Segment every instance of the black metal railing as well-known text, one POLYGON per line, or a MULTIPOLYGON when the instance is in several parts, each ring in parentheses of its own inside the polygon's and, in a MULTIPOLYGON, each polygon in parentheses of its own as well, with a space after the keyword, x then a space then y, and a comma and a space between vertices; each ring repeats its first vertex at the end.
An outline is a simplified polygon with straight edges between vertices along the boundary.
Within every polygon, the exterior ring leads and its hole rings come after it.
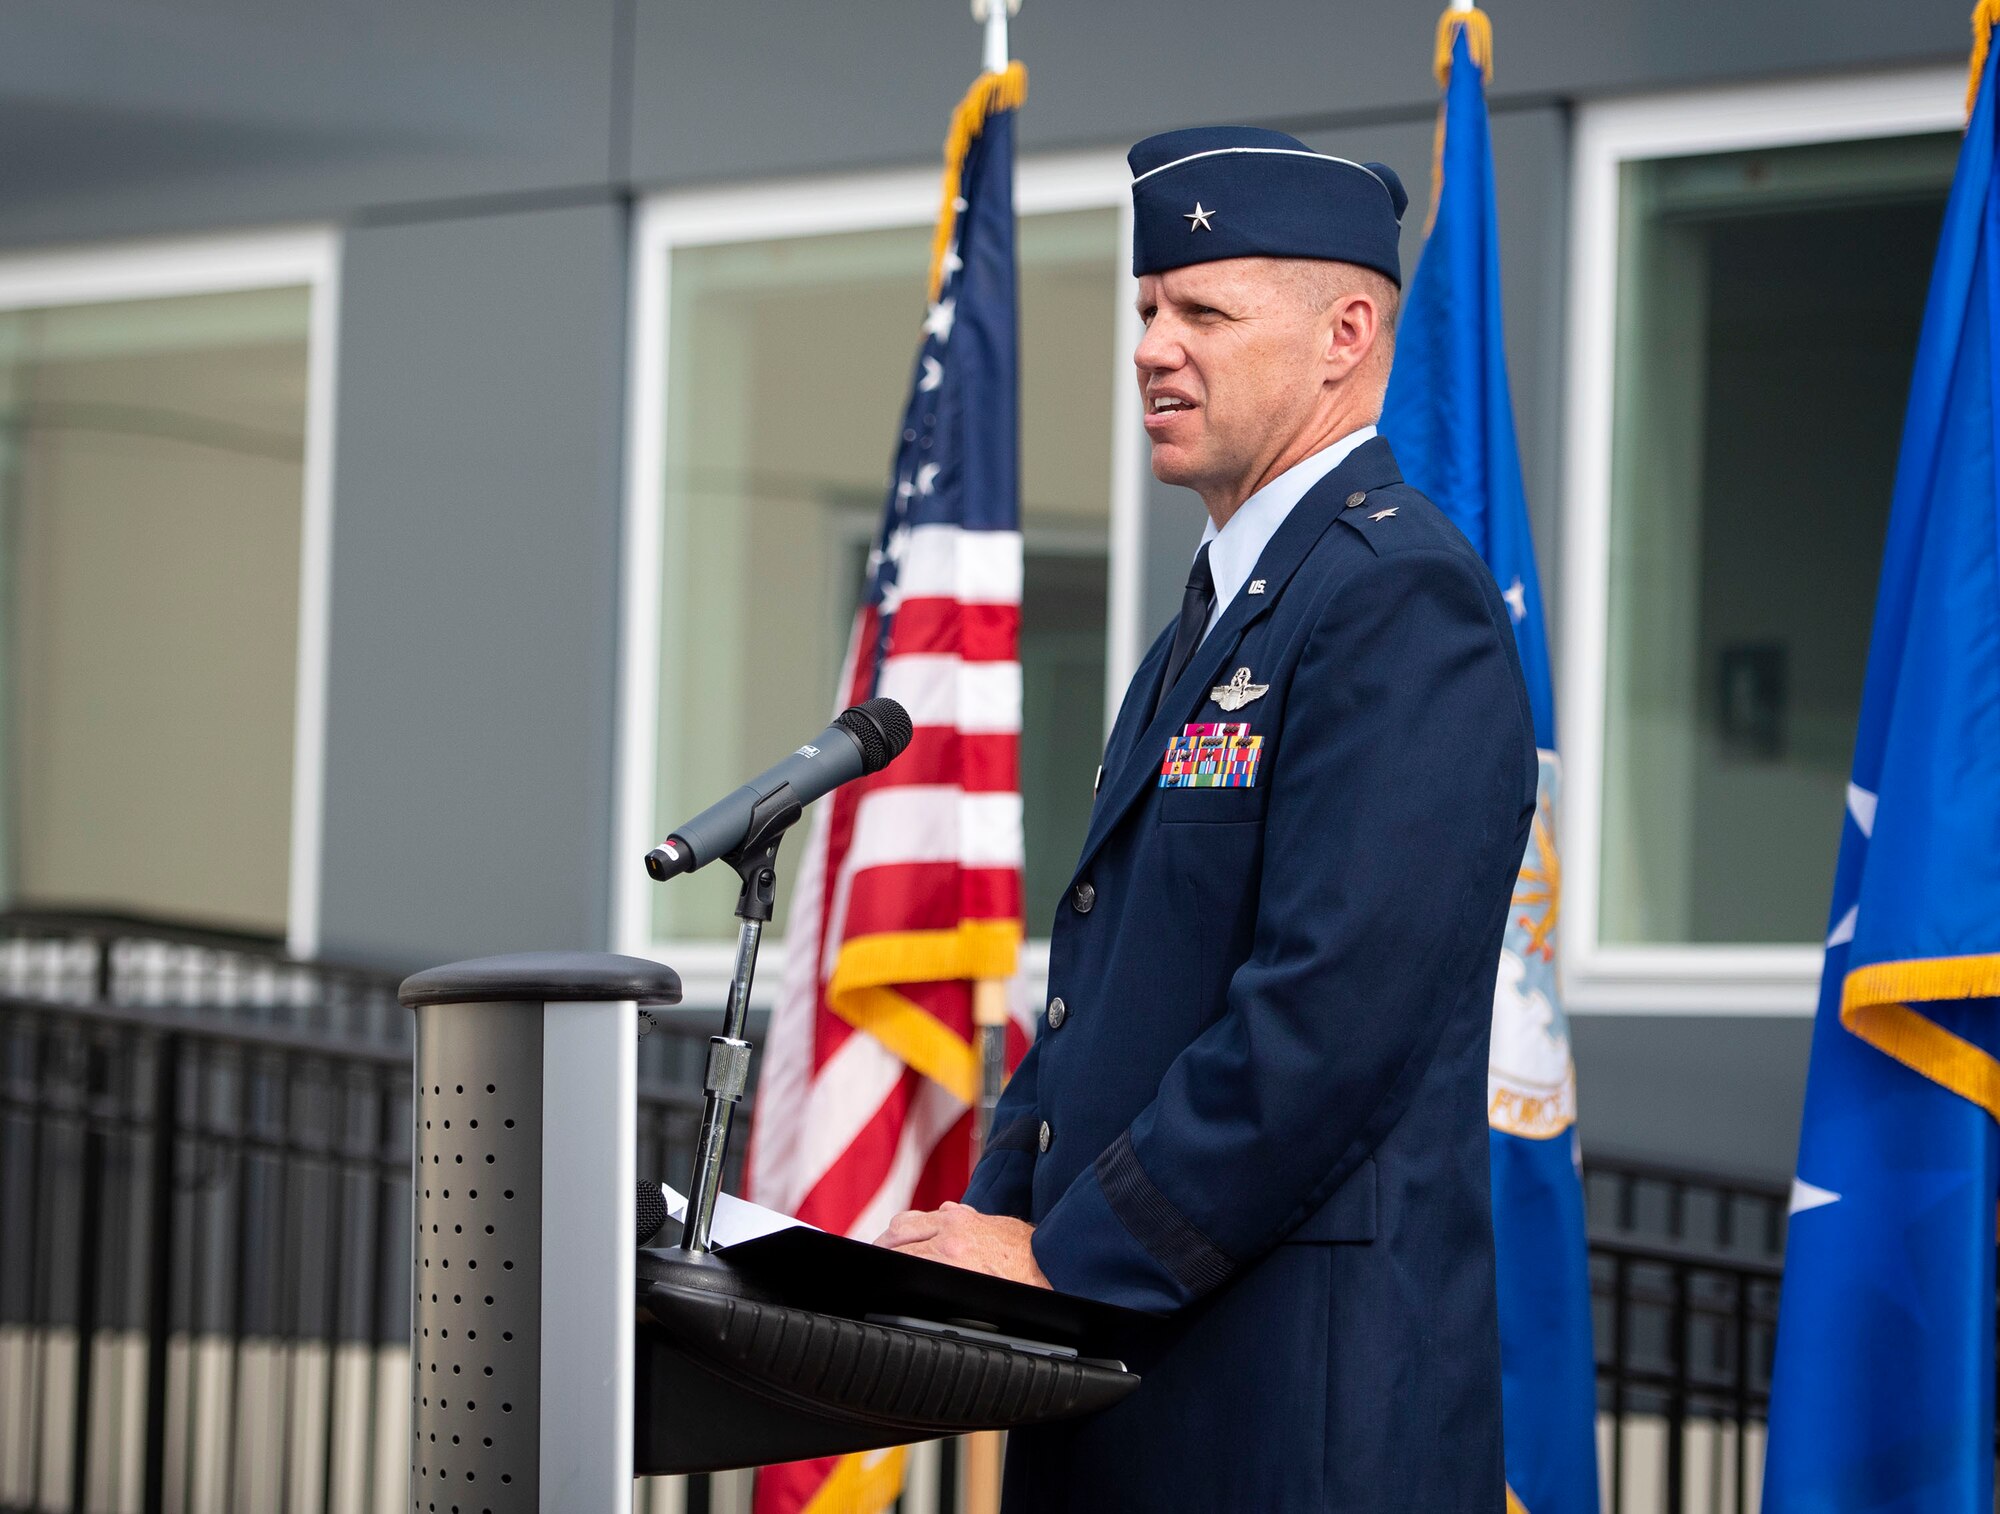
POLYGON ((1585 1181, 1591 1236, 1590 1263, 1599 1402, 1600 1482, 1606 1514, 1746 1514, 1757 1506, 1785 1231, 1787 1191, 1781 1184, 1690 1173, 1648 1163, 1607 1159, 1586 1162, 1585 1181))
MULTIPOLYGON (((0 917, 0 1394, 0 1510, 359 1511, 401 1509, 406 1499, 410 1035, 390 974, 286 959, 273 942, 105 917, 20 913, 0 917)), ((639 1170, 674 1177, 691 1163, 707 1027, 660 1015, 641 1047, 639 1170)))
MULTIPOLYGON (((273 942, 106 916, 0 914, 0 1509, 352 1514, 401 1509, 407 1496, 409 1018, 394 1001, 394 977, 370 969, 289 960, 273 942)), ((1784 1229, 1784 1188, 1630 1162, 1596 1159, 1586 1165, 1604 1505, 1613 1514, 1746 1514, 1756 1506, 1784 1229)), ((640 1172, 676 1179, 691 1161, 709 1016, 662 1016, 641 1046, 640 1172)), ((640 1503, 699 1514, 723 1501, 702 1478, 640 1503)), ((952 1458, 944 1458, 937 1507, 954 1508, 952 1458)))

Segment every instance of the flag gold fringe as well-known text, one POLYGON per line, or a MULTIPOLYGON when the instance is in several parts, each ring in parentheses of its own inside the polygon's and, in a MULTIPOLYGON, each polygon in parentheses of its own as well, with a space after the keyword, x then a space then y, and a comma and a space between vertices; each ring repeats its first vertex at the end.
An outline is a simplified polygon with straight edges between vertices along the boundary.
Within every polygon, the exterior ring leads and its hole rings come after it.
POLYGON ((1506 1504, 1506 1514, 1530 1514, 1526 1507, 1511 1487, 1505 1487, 1506 1504))
POLYGON ((1849 971, 1843 983, 1840 1015, 1843 1026, 1879 1051, 1982 1108, 2000 1121, 2000 1059, 1912 1009, 1912 1002, 2000 997, 2000 953, 1872 964, 1849 971))
POLYGON ((898 1446, 885 1453, 853 1453, 840 1457, 835 1467, 800 1514, 880 1514, 892 1506, 902 1491, 906 1449, 898 1446))
POLYGON ((978 1099, 980 1066, 977 1044, 926 1011, 896 987, 908 983, 1012 978, 1016 970, 1023 927, 1015 920, 964 921, 956 929, 876 933, 854 938, 841 945, 826 991, 827 1006, 842 1020, 877 1039, 900 1059, 969 1105, 978 1099))
MULTIPOLYGON (((1484 12, 1475 8, 1469 10, 1449 9, 1441 16, 1437 27, 1434 57, 1434 75, 1441 90, 1448 85, 1453 59, 1455 35, 1461 30, 1466 31, 1471 59, 1490 83, 1492 76, 1493 38, 1490 17, 1484 12)), ((1981 0, 1982 5, 1991 6, 2000 4, 2000 0, 1981 0)))
POLYGON ((1966 111, 1969 118, 1974 108, 1989 52, 1993 30, 2000 22, 2000 0, 1977 0, 1971 18, 1973 34, 1973 45, 1970 62, 1966 103, 1966 111))
POLYGON ((965 157, 989 118, 999 111, 1018 108, 1027 98, 1027 74, 1023 64, 1015 60, 1001 73, 983 72, 955 108, 945 142, 941 207, 935 230, 928 287, 930 298, 936 300, 943 283, 943 266, 955 232, 961 194, 961 173, 965 157))
MULTIPOLYGON (((1460 30, 1466 33, 1470 57, 1487 83, 1492 77, 1493 36, 1490 18, 1481 10, 1452 8, 1442 14, 1437 27, 1434 54, 1434 73, 1440 91, 1448 88, 1453 61, 1455 39, 1460 30)), ((1441 198, 1446 122, 1446 105, 1441 100, 1435 121, 1431 170, 1431 200, 1423 235, 1427 239, 1433 226, 1441 198)), ((2000 5, 2000 0, 1982 0, 1982 3, 2000 5)))

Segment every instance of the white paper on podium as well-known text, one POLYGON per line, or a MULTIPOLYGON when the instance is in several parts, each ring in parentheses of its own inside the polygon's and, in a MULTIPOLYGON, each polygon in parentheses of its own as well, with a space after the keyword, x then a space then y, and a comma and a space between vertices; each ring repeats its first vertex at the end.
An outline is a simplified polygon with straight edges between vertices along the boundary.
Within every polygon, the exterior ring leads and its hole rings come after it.
MULTIPOLYGON (((717 1250, 791 1228, 817 1229, 797 1219, 724 1193, 718 1196, 711 1226, 710 1245, 717 1250)), ((684 1220, 687 1204, 685 1196, 664 1182, 662 1186, 670 1217, 678 1221, 684 1220)))

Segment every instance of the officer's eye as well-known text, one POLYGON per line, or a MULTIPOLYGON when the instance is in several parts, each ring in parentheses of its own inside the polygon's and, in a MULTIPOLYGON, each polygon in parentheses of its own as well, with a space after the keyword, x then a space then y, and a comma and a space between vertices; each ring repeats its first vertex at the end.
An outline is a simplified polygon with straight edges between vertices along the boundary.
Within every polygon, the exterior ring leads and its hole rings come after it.
POLYGON ((1143 325, 1149 325, 1157 312, 1157 307, 1152 305, 1143 305, 1138 308, 1138 313, 1143 325))

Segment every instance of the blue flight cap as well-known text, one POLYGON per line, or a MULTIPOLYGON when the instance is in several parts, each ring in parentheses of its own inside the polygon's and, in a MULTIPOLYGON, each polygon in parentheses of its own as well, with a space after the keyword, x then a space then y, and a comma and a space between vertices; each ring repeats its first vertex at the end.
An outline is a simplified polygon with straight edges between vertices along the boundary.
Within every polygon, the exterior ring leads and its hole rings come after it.
POLYGON ((1203 262, 1250 256, 1338 260, 1374 269, 1400 286, 1399 222, 1409 200, 1398 176, 1382 163, 1358 163, 1313 151, 1287 133, 1249 127, 1225 126, 1184 129, 1155 135, 1136 144, 1129 153, 1134 203, 1133 271, 1136 277, 1203 262))

